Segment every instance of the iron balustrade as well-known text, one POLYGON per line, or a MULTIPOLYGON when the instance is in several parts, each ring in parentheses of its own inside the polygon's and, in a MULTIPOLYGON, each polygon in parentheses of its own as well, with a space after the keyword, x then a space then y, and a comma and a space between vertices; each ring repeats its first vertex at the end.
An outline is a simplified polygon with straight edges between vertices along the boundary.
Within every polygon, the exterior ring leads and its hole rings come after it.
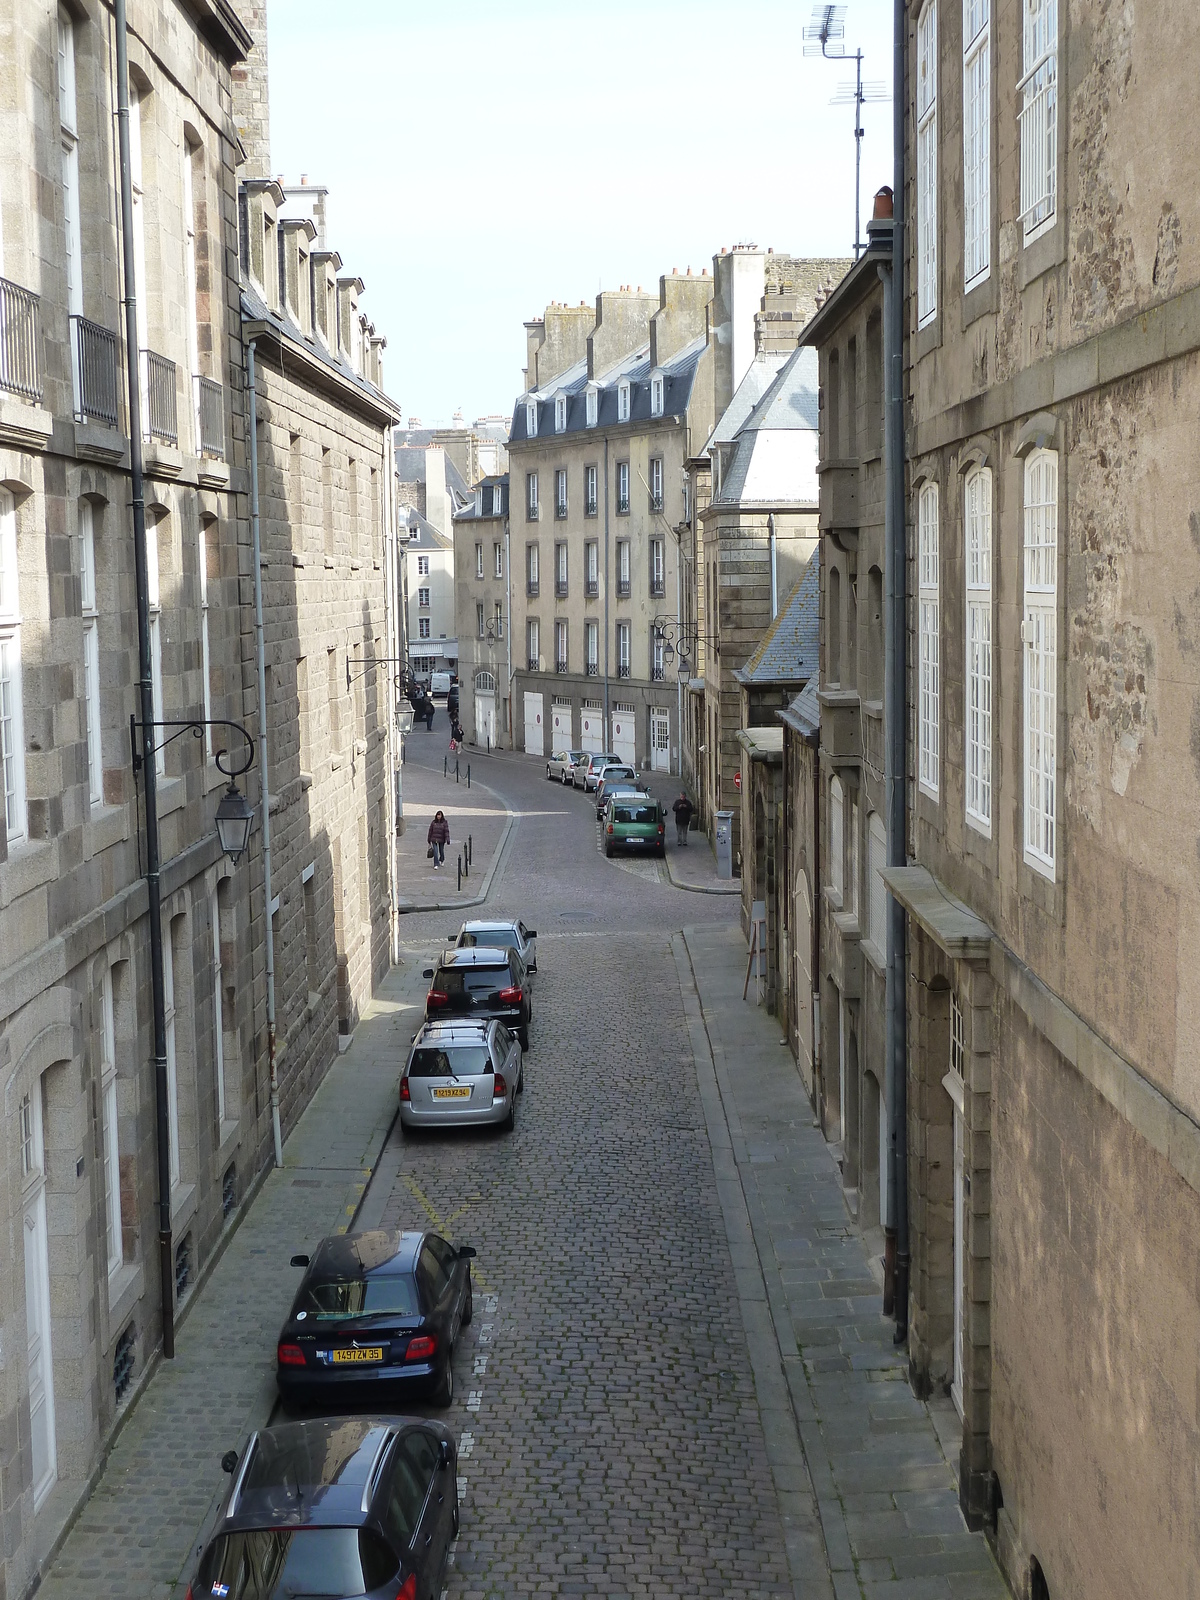
POLYGON ((665 581, 663 577, 659 576, 651 577, 650 586, 650 596, 656 598, 665 598, 665 581))
POLYGON ((145 383, 145 402, 146 432, 149 437, 177 446, 178 436, 176 363, 150 350, 143 350, 142 354, 145 383))
POLYGON ((587 666, 587 675, 591 677, 598 677, 598 663, 595 661, 588 661, 587 666))
POLYGON ((588 499, 585 503, 585 516, 590 517, 596 517, 598 509, 597 499, 588 499))
POLYGON ((559 659, 556 663, 556 672, 559 674, 566 674, 568 671, 568 662, 564 659, 559 659))
POLYGON ((630 579, 623 579, 619 578, 617 582, 617 597, 620 599, 630 599, 631 587, 630 579))
POLYGON ((566 501, 560 501, 556 503, 555 512, 556 519, 563 520, 567 518, 568 514, 568 507, 566 501))
POLYGON ((649 508, 652 512, 659 513, 663 511, 663 495, 651 492, 649 496, 649 508))
POLYGON ((94 422, 116 429, 119 424, 118 402, 120 357, 118 334, 80 315, 72 315, 77 384, 75 417, 83 423, 94 422))
POLYGON ((585 597, 591 599, 598 598, 599 587, 597 579, 587 579, 585 585, 585 597))
POLYGON ((621 663, 618 667, 618 676, 623 679, 629 679, 631 671, 629 663, 621 663))
POLYGON ((661 665, 653 665, 651 671, 651 675, 652 681, 659 682, 663 681, 665 674, 665 668, 661 665))
POLYGON ((0 388, 31 402, 39 402, 43 396, 40 354, 40 298, 36 293, 0 277, 0 388))
POLYGON ((529 656, 527 659, 528 665, 527 670, 532 673, 540 672, 540 658, 536 656, 529 656))
POLYGON ((527 597, 532 598, 537 598, 539 594, 539 580, 535 578, 527 580, 527 597))
POLYGON ((219 382, 201 375, 194 375, 195 407, 198 420, 199 454, 225 460, 225 436, 223 390, 219 382))
POLYGON ((557 579, 555 585, 555 592, 556 598, 564 598, 568 597, 568 582, 564 579, 557 579))

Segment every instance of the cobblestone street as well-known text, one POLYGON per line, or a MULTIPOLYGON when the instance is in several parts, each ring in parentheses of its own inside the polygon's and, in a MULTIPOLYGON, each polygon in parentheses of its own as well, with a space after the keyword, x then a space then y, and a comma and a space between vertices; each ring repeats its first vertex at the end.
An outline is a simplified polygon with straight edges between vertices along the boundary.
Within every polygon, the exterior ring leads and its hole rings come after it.
MULTIPOLYGON (((294 1281, 287 1256, 338 1224, 428 1226, 476 1247, 476 1315, 455 1353, 456 1396, 446 1419, 460 1436, 463 1516, 447 1594, 472 1600, 511 1595, 925 1597, 990 1600, 1005 1593, 982 1539, 964 1530, 939 1430, 954 1429, 912 1398, 891 1353, 864 1250, 847 1227, 831 1162, 771 1019, 741 1003, 736 898, 678 890, 657 863, 604 860, 590 799, 547 782, 537 763, 499 753, 473 761, 480 828, 472 887, 492 911, 517 911, 538 930, 539 962, 530 1048, 515 1134, 388 1136, 398 1062, 424 1001, 420 968, 456 923, 457 909, 444 905, 416 848, 402 852, 413 911, 403 919, 404 957, 287 1147, 288 1170, 270 1176, 183 1325, 178 1361, 153 1373, 101 1479, 48 1574, 43 1592, 182 1599, 193 1553, 221 1489, 219 1454, 273 1414, 272 1342, 294 1281)), ((441 772, 441 748, 417 743, 406 772, 415 810, 467 800, 441 772)), ((705 841, 693 835, 688 877, 714 888, 705 841)))

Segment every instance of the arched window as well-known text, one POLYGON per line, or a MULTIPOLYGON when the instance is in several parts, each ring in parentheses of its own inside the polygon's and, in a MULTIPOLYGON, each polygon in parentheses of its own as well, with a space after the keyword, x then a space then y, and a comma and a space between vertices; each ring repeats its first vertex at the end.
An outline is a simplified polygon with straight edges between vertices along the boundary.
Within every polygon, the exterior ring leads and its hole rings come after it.
POLYGON ((480 671, 475 676, 475 687, 477 691, 486 692, 495 690, 495 677, 490 671, 480 671))
POLYGON ((844 800, 842 783, 836 776, 831 779, 829 810, 829 873, 831 889, 840 899, 844 891, 844 800))

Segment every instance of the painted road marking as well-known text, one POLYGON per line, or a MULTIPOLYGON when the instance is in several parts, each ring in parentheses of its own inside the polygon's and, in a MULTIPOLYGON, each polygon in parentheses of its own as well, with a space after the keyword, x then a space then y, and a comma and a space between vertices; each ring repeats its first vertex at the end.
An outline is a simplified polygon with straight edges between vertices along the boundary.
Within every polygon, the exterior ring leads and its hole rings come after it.
POLYGON ((476 1390, 470 1392, 466 1405, 466 1411, 473 1413, 478 1413, 480 1409, 482 1400, 482 1390, 476 1390))
POLYGON ((459 1455, 462 1457, 469 1457, 473 1451, 475 1440, 472 1432, 468 1431, 461 1435, 459 1443, 459 1455))
POLYGON ((474 1367, 474 1375, 478 1377, 485 1375, 488 1362, 488 1355, 476 1356, 474 1367))
POLYGON ((490 1323, 484 1323, 480 1325, 479 1336, 479 1343, 485 1343, 490 1342, 493 1336, 493 1330, 494 1324, 490 1323))

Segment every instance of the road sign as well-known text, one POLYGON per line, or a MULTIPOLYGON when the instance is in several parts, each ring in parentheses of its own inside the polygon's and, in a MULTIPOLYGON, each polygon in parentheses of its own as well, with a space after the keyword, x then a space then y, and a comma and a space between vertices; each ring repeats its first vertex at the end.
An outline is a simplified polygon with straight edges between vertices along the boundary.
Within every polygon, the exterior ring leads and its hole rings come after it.
POLYGON ((736 790, 740 792, 742 783, 742 779, 740 771, 735 773, 733 781, 736 790))

